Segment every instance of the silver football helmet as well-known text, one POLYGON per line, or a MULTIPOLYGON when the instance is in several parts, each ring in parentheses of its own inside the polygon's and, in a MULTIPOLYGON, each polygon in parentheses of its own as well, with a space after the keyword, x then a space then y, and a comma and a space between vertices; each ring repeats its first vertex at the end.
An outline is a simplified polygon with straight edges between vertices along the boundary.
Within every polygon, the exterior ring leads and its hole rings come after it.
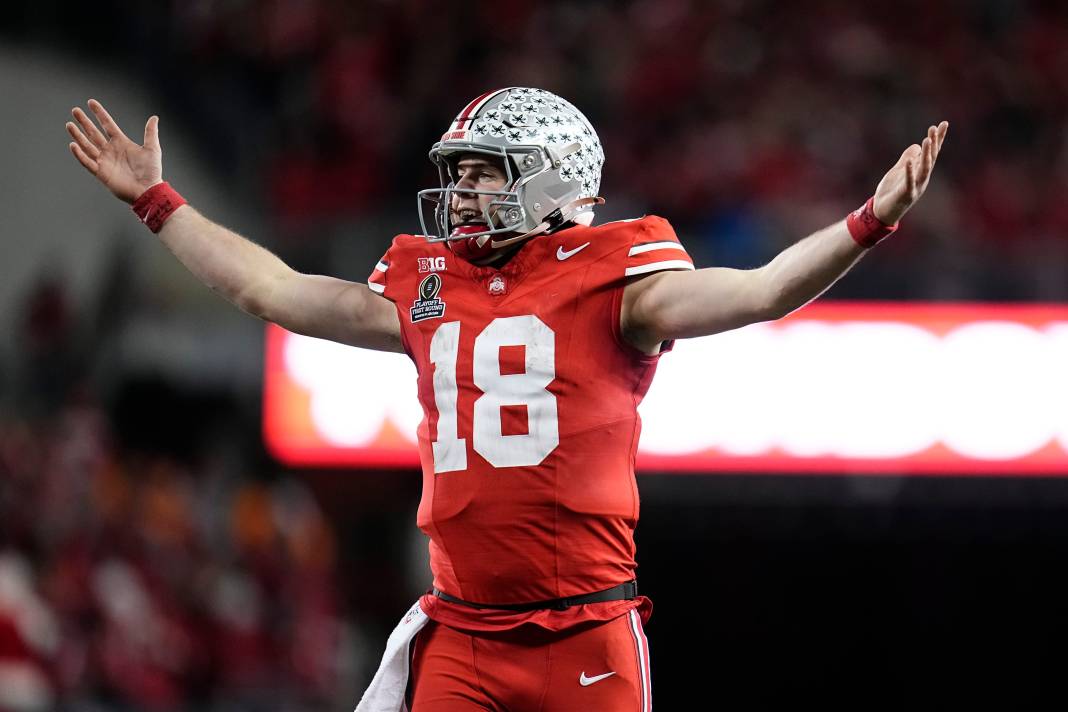
POLYGON ((584 115, 568 101, 542 89, 513 87, 489 91, 467 104, 429 153, 430 159, 438 166, 441 187, 418 192, 420 220, 424 236, 431 242, 462 240, 473 241, 481 248, 497 248, 552 229, 590 211, 604 199, 597 197, 604 154, 598 136, 584 115), (457 180, 455 164, 461 154, 483 154, 501 161, 508 178, 502 191, 463 189, 465 195, 490 195, 494 198, 484 210, 485 231, 458 231, 453 224, 450 207, 457 180))

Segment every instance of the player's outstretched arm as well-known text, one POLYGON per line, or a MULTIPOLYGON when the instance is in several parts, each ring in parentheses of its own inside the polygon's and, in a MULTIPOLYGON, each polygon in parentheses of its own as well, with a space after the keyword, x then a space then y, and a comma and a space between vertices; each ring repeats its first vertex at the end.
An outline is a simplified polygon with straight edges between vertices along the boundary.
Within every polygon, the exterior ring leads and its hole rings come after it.
MULTIPOLYGON (((864 238, 853 234, 862 232, 865 213, 859 210, 855 215, 852 233, 846 219, 818 231, 788 248, 763 267, 751 270, 737 270, 722 268, 657 273, 633 282, 625 288, 621 323, 628 340, 639 349, 652 353, 665 340, 714 334, 761 321, 777 319, 799 308, 819 296, 850 269, 867 251, 864 238)), ((880 224, 893 225, 919 200, 927 186, 948 129, 948 122, 930 127, 922 143, 909 146, 879 183, 868 208, 880 224)))
MULTIPOLYGON (((306 275, 296 272, 269 251, 199 214, 190 205, 181 205, 160 228, 159 238, 198 279, 246 312, 295 332, 367 348, 402 352, 397 315, 394 306, 364 285, 324 276, 306 275)), ((79 163, 120 199, 131 204, 152 187, 162 183, 162 154, 158 132, 158 116, 147 119, 143 145, 129 139, 99 102, 91 99, 88 105, 100 127, 80 107, 72 110, 74 120, 65 125, 73 140, 69 148, 79 163)))

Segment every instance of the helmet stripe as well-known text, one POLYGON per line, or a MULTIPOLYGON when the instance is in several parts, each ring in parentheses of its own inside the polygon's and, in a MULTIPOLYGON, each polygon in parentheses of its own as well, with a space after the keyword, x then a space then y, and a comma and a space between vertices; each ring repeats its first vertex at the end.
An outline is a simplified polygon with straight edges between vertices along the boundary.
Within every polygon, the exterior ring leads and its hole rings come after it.
POLYGON ((471 120, 485 104, 494 96, 502 91, 507 91, 504 89, 496 89, 485 93, 470 102, 457 117, 452 130, 460 130, 465 128, 464 123, 471 120))

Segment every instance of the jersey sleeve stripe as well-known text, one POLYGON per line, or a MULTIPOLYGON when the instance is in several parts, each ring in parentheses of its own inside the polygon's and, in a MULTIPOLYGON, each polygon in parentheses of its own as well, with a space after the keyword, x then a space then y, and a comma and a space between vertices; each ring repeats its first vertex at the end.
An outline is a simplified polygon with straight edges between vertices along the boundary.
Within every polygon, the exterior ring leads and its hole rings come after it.
POLYGON ((676 249, 685 252, 685 248, 678 242, 666 241, 655 242, 636 245, 630 249, 627 256, 633 256, 650 251, 662 249, 676 249))
POLYGON ((373 282, 368 282, 367 285, 371 291, 379 294, 383 294, 385 290, 385 285, 379 283, 373 282))
POLYGON ((383 261, 379 261, 375 266, 375 270, 382 272, 386 272, 388 269, 388 263, 383 261))
POLYGON ((694 265, 690 262, 686 260, 669 260, 646 264, 628 268, 625 271, 625 276, 632 276, 656 271, 678 269, 691 270, 695 269, 694 265))

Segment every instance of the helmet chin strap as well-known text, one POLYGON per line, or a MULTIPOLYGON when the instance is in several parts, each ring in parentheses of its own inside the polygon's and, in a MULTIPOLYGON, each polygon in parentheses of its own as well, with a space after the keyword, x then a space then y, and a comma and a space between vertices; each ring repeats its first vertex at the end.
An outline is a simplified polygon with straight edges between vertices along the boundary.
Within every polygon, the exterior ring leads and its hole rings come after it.
POLYGON ((589 206, 605 204, 605 200, 601 197, 589 197, 577 199, 558 209, 549 214, 538 226, 524 234, 502 240, 490 239, 490 246, 495 249, 513 244, 537 235, 542 234, 571 220, 578 211, 589 206))

